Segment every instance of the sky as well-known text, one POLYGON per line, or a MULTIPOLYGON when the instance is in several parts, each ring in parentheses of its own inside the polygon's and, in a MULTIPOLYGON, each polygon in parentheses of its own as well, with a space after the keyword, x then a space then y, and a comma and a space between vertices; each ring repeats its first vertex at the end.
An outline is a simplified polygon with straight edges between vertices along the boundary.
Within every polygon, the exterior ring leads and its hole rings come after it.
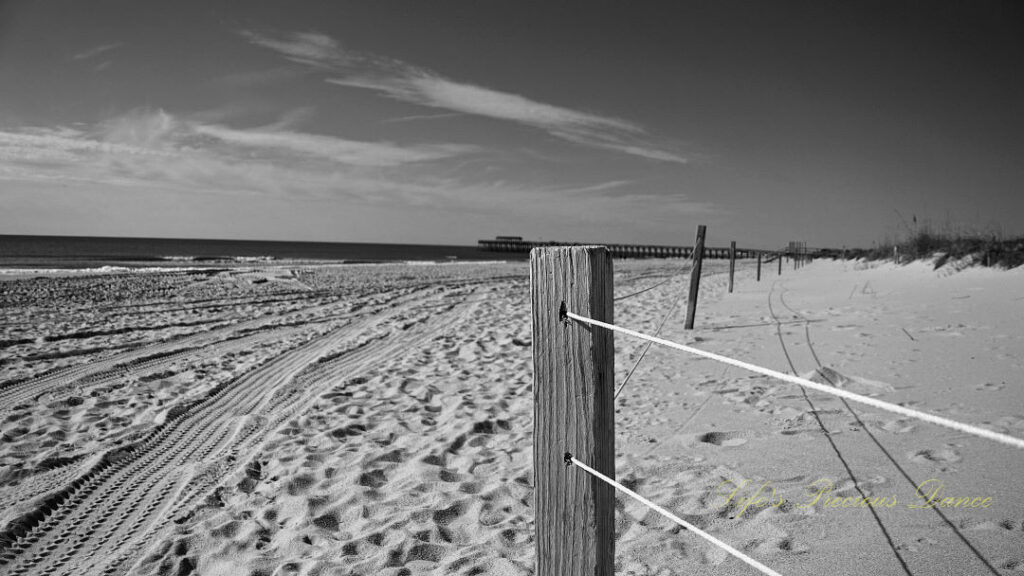
POLYGON ((1011 235, 1024 233, 1024 9, 1020 2, 777 1, 573 2, 408 0, 278 2, 52 0, 45 2, 0 0, 0 234, 174 237, 469 245, 496 235, 583 242, 691 245, 696 224, 708 225, 709 243, 770 249, 797 240, 814 247, 871 246, 925 228, 1011 235))

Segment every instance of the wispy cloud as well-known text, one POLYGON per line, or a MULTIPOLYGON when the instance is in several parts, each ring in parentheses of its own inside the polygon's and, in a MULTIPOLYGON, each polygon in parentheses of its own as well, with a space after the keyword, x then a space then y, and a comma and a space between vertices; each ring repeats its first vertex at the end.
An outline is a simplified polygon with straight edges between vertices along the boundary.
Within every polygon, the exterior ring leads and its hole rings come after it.
POLYGON ((509 121, 543 130, 555 137, 578 144, 666 162, 685 163, 687 159, 675 151, 652 143, 652 139, 642 127, 630 121, 539 102, 523 96, 447 79, 440 74, 393 59, 345 50, 332 37, 315 33, 295 33, 281 37, 272 37, 245 30, 242 35, 254 44, 273 50, 288 59, 324 71, 328 82, 337 85, 371 90, 397 100, 454 112, 509 121))
POLYGON ((482 221, 534 222, 612 225, 634 220, 678 222, 683 215, 714 210, 711 206, 637 186, 636 182, 620 179, 579 181, 570 177, 540 184, 520 177, 516 170, 491 172, 479 169, 479 163, 492 163, 486 152, 460 144, 434 143, 401 146, 385 142, 363 142, 298 131, 289 120, 258 128, 241 128, 157 110, 136 110, 96 124, 0 129, 0 188, 15 189, 20 182, 73 193, 77 190, 117 189, 141 195, 160 190, 184 194, 238 195, 332 202, 336 206, 368 206, 408 213, 426 209, 455 221, 461 213, 482 221))
POLYGON ((178 117, 161 110, 137 110, 88 127, 28 127, 0 131, 0 179, 85 181, 118 185, 155 186, 212 191, 246 191, 278 193, 283 191, 318 192, 335 190, 367 199, 386 190, 399 178, 380 169, 396 169, 475 153, 476 147, 456 144, 434 143, 401 146, 385 142, 365 142, 272 127, 243 129, 178 117))
POLYGON ((241 31, 240 34, 255 44, 277 51, 290 60, 303 64, 330 69, 342 63, 344 59, 339 44, 329 36, 317 33, 294 33, 284 39, 276 39, 250 31, 241 31))
POLYGON ((124 42, 116 42, 107 44, 99 45, 76 54, 71 57, 75 60, 85 60, 93 58, 99 55, 123 46, 124 42))
POLYGON ((619 180, 613 180, 582 186, 574 186, 560 191, 564 193, 579 194, 587 194, 599 192, 603 192, 611 190, 620 189, 631 184, 631 181, 619 180))
POLYGON ((411 115, 393 118, 385 119, 384 122, 394 123, 424 120, 430 120, 443 119, 461 116, 464 114, 457 112, 450 112, 448 113, 426 114, 411 115))
POLYGON ((400 146, 390 143, 377 143, 348 140, 335 137, 282 130, 273 131, 232 129, 224 126, 194 126, 196 134, 208 136, 227 144, 248 148, 286 153, 305 158, 316 157, 350 165, 369 166, 394 166, 414 162, 422 162, 457 156, 474 152, 476 147, 452 144, 428 144, 416 146, 400 146))

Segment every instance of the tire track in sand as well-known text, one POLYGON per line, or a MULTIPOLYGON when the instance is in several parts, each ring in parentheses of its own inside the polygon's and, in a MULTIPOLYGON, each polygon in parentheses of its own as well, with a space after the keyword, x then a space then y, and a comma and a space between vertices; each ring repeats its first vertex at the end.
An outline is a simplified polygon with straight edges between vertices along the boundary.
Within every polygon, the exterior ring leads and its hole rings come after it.
POLYGON ((345 372, 372 364, 430 334, 426 327, 442 326, 455 312, 422 311, 423 321, 418 327, 403 330, 404 323, 369 338, 363 332, 380 326, 385 316, 406 323, 417 307, 398 302, 385 314, 355 322, 307 342, 224 385, 194 405, 170 415, 166 422, 134 446, 109 452, 98 465, 0 534, 0 564, 8 574, 65 574, 94 573, 111 574, 123 572, 147 542, 181 512, 191 506, 244 461, 239 451, 259 445, 258 437, 270 430, 260 422, 277 421, 299 409, 315 388, 296 378, 304 369, 356 339, 350 353, 335 355, 331 372, 345 372), (290 402, 277 402, 281 394, 300 396, 290 402), (278 405, 291 409, 278 412, 278 405))
MULTIPOLYGON (((916 492, 919 483, 914 480, 904 468, 883 445, 845 398, 839 398, 848 412, 852 415, 860 430, 865 432, 879 450, 916 492)), ((789 306, 784 297, 787 290, 783 288, 779 295, 779 301, 793 316, 804 322, 804 340, 816 366, 816 373, 822 377, 829 385, 835 387, 836 383, 828 376, 829 369, 822 364, 815 350, 810 333, 810 327, 812 320, 789 306)), ((930 507, 939 517, 968 548, 979 561, 994 575, 998 576, 999 572, 966 537, 948 517, 937 507, 930 507)), ((769 297, 769 307, 771 310, 771 291, 769 297)), ((899 551, 893 550, 899 557, 899 551)), ((857 480, 851 475, 851 479, 857 480)), ((858 485, 857 490, 861 491, 858 485)))
MULTIPOLYGON (((306 324, 311 320, 289 323, 290 318, 334 310, 339 306, 339 301, 318 303, 276 312, 248 320, 233 322, 212 329, 130 349, 101 359, 64 368, 33 378, 0 384, 0 415, 4 415, 20 404, 31 401, 45 394, 66 390, 77 384, 95 385, 109 382, 123 376, 126 371, 159 366, 192 355, 202 353, 207 347, 262 331, 273 330, 295 324, 306 324)), ((366 303, 381 295, 374 294, 349 301, 354 306, 366 303)))
MULTIPOLYGON (((810 408, 810 412, 813 416, 818 426, 852 482, 854 488, 863 500, 867 500, 868 496, 861 487, 861 483, 837 445, 830 430, 823 421, 819 411, 805 390, 801 385, 800 390, 803 398, 810 408)), ((776 334, 792 374, 799 376, 782 335, 782 325, 772 305, 772 297, 779 282, 774 281, 768 295, 768 307, 769 313, 776 327, 776 334)), ((868 505, 868 510, 881 531, 903 572, 909 576, 913 575, 888 530, 885 526, 874 507, 868 505)), ((793 310, 786 305, 780 292, 779 299, 781 304, 795 314, 793 310)), ((809 332, 805 332, 807 336, 807 343, 810 347, 809 332)), ((805 322, 805 330, 809 330, 809 322, 805 322)))

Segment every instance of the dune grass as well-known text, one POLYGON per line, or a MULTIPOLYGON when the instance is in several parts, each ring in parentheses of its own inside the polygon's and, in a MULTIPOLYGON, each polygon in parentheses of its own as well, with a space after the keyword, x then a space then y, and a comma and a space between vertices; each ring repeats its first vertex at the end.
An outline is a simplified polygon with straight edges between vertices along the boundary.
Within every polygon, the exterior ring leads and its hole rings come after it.
POLYGON ((923 259, 934 261, 936 270, 951 260, 955 261, 970 257, 975 265, 1013 268, 1024 264, 1024 236, 1009 238, 1001 238, 995 235, 938 233, 926 230, 920 230, 897 242, 886 242, 871 249, 852 250, 847 252, 849 257, 873 260, 894 259, 894 247, 898 249, 901 264, 923 259))

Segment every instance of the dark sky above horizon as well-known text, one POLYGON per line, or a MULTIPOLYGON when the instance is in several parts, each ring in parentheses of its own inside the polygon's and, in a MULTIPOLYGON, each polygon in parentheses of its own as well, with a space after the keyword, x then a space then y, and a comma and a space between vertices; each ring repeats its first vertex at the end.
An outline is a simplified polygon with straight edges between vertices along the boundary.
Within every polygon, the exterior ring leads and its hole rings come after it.
POLYGON ((690 244, 696 223, 709 225, 710 242, 769 248, 797 239, 814 246, 869 246, 918 226, 1010 234, 1024 234, 1024 5, 1017 2, 600 2, 548 3, 516 1, 124 2, 0 1, 0 232, 5 233, 469 244, 499 234, 578 241, 690 244))

